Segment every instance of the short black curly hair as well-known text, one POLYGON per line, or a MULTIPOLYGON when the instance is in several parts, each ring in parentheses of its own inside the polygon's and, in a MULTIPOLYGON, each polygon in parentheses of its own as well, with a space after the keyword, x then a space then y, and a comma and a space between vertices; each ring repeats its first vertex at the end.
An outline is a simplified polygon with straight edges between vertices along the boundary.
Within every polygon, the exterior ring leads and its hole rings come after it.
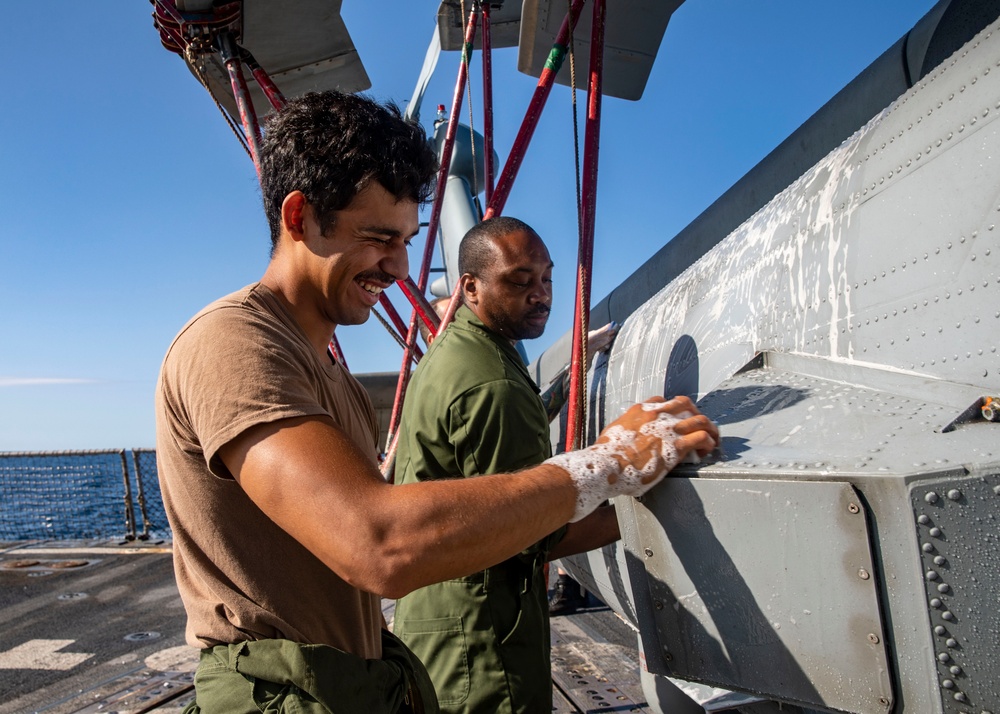
POLYGON ((308 93, 291 101, 267 120, 260 147, 259 168, 263 203, 271 234, 272 255, 281 232, 281 207, 286 195, 300 190, 315 210, 321 231, 325 236, 333 226, 336 211, 346 208, 358 193, 375 181, 397 198, 425 203, 433 193, 433 182, 437 169, 437 158, 420 124, 404 120, 398 107, 390 102, 382 104, 362 95, 326 91, 308 93))
POLYGON ((459 246, 458 267, 459 275, 470 274, 477 277, 482 277, 483 273, 495 263, 495 246, 501 239, 510 234, 519 231, 537 235, 536 231, 523 221, 509 216, 498 216, 486 220, 474 226, 465 234, 459 246))

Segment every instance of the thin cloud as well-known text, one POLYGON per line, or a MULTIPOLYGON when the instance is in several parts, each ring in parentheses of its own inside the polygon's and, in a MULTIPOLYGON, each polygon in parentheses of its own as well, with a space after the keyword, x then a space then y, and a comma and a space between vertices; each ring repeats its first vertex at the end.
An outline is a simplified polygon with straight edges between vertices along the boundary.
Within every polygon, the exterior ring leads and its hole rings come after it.
POLYGON ((58 378, 30 377, 26 378, 6 377, 0 377, 0 387, 11 387, 26 386, 49 385, 82 384, 87 384, 96 383, 98 380, 75 378, 58 378))

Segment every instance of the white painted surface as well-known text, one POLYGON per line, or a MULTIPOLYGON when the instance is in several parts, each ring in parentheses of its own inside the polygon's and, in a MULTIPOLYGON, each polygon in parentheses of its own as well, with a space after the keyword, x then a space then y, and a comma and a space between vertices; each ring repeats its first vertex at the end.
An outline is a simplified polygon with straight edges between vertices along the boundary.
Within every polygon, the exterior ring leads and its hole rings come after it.
POLYGON ((57 651, 74 644, 75 640, 59 640, 39 639, 29 641, 4 652, 0 652, 0 669, 35 669, 57 671, 66 671, 91 658, 93 654, 81 653, 65 653, 57 651))

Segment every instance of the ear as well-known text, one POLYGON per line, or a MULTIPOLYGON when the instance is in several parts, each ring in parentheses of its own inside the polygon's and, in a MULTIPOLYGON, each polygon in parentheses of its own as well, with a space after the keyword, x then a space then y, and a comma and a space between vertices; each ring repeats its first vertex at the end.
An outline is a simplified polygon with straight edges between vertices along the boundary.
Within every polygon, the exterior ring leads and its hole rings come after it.
POLYGON ((301 191, 293 191, 286 196, 281 207, 282 228, 293 240, 302 241, 305 229, 305 216, 308 204, 304 195, 301 191))
POLYGON ((460 279, 464 301, 469 305, 478 305, 479 301, 478 296, 478 279, 473 275, 469 273, 464 273, 460 279))

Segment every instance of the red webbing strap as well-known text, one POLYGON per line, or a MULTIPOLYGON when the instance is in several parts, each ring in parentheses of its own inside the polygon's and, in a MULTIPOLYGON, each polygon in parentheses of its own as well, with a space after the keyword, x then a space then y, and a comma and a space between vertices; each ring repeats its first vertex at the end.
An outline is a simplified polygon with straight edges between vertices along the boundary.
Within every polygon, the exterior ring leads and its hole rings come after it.
POLYGON ((584 162, 583 195, 578 267, 577 296, 575 309, 566 442, 566 451, 581 448, 585 439, 586 403, 587 336, 589 331, 590 295, 596 206, 601 108, 605 15, 605 0, 595 0, 592 31, 584 162))
MULTIPOLYGON (((448 306, 444 314, 441 318, 437 334, 441 334, 451 322, 461 302, 461 282, 457 283, 449 301, 448 306)), ((399 430, 397 429, 392 435, 381 468, 383 476, 392 482, 395 457, 398 445, 399 430)))
POLYGON ((489 3, 485 1, 482 5, 482 48, 481 52, 483 69, 483 92, 484 114, 483 125, 484 147, 484 171, 485 201, 489 204, 493 191, 495 170, 493 160, 493 100, 492 77, 492 49, 490 11, 489 3))
POLYGON ((259 146, 261 138, 260 128, 255 110, 243 72, 239 49, 232 34, 228 32, 224 32, 219 35, 219 51, 230 78, 232 88, 246 137, 251 152, 251 156, 259 176, 259 146))
POLYGON ((397 281, 397 285, 408 299, 416 312, 427 328, 432 336, 436 336, 439 328, 440 321, 434 309, 424 296, 423 292, 413 282, 409 275, 404 281, 397 281))
POLYGON ((571 10, 564 19, 543 70, 511 150, 486 209, 483 220, 501 215, 519 169, 549 95, 557 74, 565 57, 571 24, 575 24, 585 0, 574 0, 571 10))
MULTIPOLYGON (((472 9, 466 29, 464 45, 445 139, 443 147, 434 200, 428 226, 422 263, 415 290, 422 297, 425 291, 443 203, 443 198, 457 130, 459 113, 466 83, 478 18, 478 10, 472 9)), ((411 371, 411 351, 416 339, 418 312, 415 308, 412 314, 406 337, 407 348, 405 349, 392 412, 390 417, 388 446, 392 444, 399 424, 402 406, 411 371)), ((392 481, 391 468, 390 464, 387 480, 392 481)), ((391 463, 388 456, 383 466, 391 463)))
POLYGON ((336 337, 336 335, 333 335, 329 344, 329 348, 335 360, 340 363, 345 370, 350 371, 345 359, 344 358, 342 350, 336 337))

